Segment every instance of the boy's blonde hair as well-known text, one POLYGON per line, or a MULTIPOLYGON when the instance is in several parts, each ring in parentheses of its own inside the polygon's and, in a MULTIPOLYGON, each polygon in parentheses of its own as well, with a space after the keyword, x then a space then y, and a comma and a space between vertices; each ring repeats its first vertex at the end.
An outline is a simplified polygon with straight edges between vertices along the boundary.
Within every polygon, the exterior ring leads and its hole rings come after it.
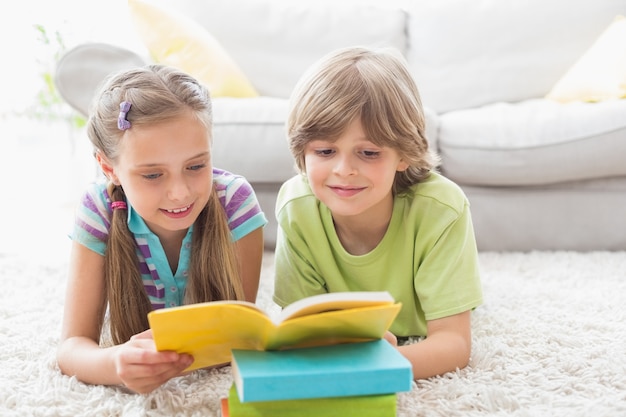
POLYGON ((438 165, 438 157, 429 149, 425 134, 425 118, 417 87, 402 57, 390 49, 373 50, 361 47, 353 47, 336 51, 324 57, 308 70, 297 84, 291 97, 290 111, 287 123, 287 134, 290 148, 300 172, 306 172, 305 153, 307 143, 314 139, 336 140, 353 120, 359 117, 369 141, 377 145, 394 148, 410 167, 405 171, 395 173, 394 192, 402 192, 412 185, 424 179, 438 165))
MULTIPOLYGON (((102 153, 109 161, 114 162, 119 158, 119 145, 124 132, 117 127, 120 105, 124 100, 133 104, 126 118, 133 128, 171 120, 191 111, 206 127, 210 139, 212 126, 212 106, 208 90, 186 73, 161 65, 151 65, 114 74, 108 78, 93 103, 86 131, 96 151, 102 153)), ((185 303, 192 303, 225 299, 244 299, 234 246, 224 210, 214 188, 207 204, 194 224, 190 268, 185 295, 185 303)), ((125 343, 131 336, 149 328, 147 314, 153 309, 144 288, 139 268, 136 241, 128 228, 126 211, 117 209, 113 211, 105 257, 105 272, 106 298, 104 308, 108 302, 110 317, 110 333, 115 344, 125 343)), ((126 201, 122 187, 109 184, 109 193, 112 201, 126 201)))

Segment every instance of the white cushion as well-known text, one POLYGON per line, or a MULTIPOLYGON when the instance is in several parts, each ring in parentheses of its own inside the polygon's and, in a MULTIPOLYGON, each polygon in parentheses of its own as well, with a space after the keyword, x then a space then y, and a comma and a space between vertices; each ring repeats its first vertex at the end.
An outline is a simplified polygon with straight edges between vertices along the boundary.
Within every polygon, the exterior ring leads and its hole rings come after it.
POLYGON ((287 98, 298 79, 309 66, 322 56, 338 48, 357 45, 380 46, 390 46, 398 49, 404 54, 406 50, 406 14, 401 8, 361 2, 358 7, 342 1, 327 0, 302 2, 289 0, 230 0, 226 1, 212 0, 155 0, 154 3, 168 5, 195 19, 210 31, 237 63, 261 95, 287 98))
POLYGON ((443 161, 444 173, 453 180, 461 184, 478 185, 535 185, 616 176, 626 176, 626 116, 626 100, 617 100, 594 103, 579 102, 563 104, 544 99, 533 99, 514 104, 499 103, 469 110, 461 110, 440 115, 439 148, 443 161))
POLYGON ((254 182, 277 182, 281 183, 295 174, 294 162, 288 147, 285 130, 288 108, 288 99, 264 97, 252 98, 236 98, 218 97, 213 99, 213 164, 217 167, 239 174, 254 182))
POLYGON ((416 1, 406 0, 406 7, 410 14, 409 27, 409 39, 410 49, 407 57, 415 75, 425 103, 439 113, 502 101, 514 102, 532 98, 544 97, 566 70, 587 50, 615 16, 626 12, 626 0, 520 0, 516 1, 474 0, 438 0, 416 1))

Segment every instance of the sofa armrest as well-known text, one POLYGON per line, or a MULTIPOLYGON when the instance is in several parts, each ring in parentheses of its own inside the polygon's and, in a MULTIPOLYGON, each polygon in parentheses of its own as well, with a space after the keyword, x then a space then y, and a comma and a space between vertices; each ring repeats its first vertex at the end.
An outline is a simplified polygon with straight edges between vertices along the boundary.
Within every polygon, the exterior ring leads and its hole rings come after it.
POLYGON ((439 117, 436 112, 426 105, 424 105, 424 114, 426 126, 426 137, 430 148, 435 152, 439 152, 439 145, 438 141, 439 129, 440 124, 439 117))
POLYGON ((146 61, 137 54, 127 49, 103 43, 83 43, 71 49, 63 55, 57 64, 55 74, 55 84, 62 98, 73 108, 84 116, 88 115, 91 102, 97 90, 108 75, 121 70, 145 65, 146 61))

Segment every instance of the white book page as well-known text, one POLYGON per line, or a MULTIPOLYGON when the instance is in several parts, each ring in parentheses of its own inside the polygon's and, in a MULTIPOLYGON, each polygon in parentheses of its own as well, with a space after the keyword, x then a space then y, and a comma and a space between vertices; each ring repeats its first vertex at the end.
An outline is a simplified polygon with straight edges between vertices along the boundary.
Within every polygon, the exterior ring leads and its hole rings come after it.
POLYGON ((347 309, 376 305, 391 304, 396 302, 389 292, 385 291, 363 291, 359 292, 342 292, 328 293, 316 295, 299 300, 285 307, 274 322, 278 323, 290 319, 303 316, 315 314, 327 311, 347 309))

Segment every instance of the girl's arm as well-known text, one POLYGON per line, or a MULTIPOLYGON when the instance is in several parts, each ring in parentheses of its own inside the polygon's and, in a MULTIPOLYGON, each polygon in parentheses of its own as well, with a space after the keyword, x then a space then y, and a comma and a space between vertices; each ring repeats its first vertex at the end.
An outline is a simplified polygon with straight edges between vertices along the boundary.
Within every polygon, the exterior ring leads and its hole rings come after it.
POLYGON ((259 286, 260 276, 262 261, 264 240, 263 239, 263 227, 259 228, 251 232, 236 242, 236 249, 240 267, 242 282, 246 300, 255 303, 259 286))
POLYGON ((104 263, 103 257, 78 243, 73 242, 65 304, 61 338, 57 354, 58 365, 64 374, 74 375, 80 380, 87 383, 108 385, 123 384, 137 392, 150 392, 171 378, 180 374, 193 361, 189 355, 179 355, 174 352, 157 352, 149 332, 137 335, 124 344, 103 349, 99 345, 102 318, 105 310, 104 263))
POLYGON ((471 348, 471 333, 470 320, 471 310, 455 315, 427 322, 427 338, 418 343, 398 347, 399 351, 411 362, 412 366, 414 379, 421 379, 430 377, 463 368, 469 363, 471 348))

